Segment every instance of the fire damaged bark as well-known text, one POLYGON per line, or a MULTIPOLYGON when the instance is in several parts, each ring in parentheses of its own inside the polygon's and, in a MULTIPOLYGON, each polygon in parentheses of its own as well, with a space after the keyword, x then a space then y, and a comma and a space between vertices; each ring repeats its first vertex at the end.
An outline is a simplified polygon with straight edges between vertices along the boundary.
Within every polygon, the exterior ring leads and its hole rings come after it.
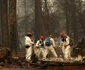
POLYGON ((47 4, 47 0, 43 0, 45 1, 45 13, 44 18, 45 24, 45 28, 47 31, 47 35, 48 35, 52 32, 50 30, 49 17, 49 12, 47 4))
MULTIPOLYGON (((0 20, 0 44, 2 44, 2 27, 1 24, 2 26, 1 20, 0 20)), ((0 1, 0 19, 1 19, 1 0, 0 1)))
POLYGON ((41 0, 35 0, 35 36, 36 40, 39 39, 40 35, 44 35, 45 37, 45 30, 42 17, 42 11, 41 4, 41 0))
POLYGON ((9 35, 8 22, 7 9, 7 0, 0 0, 1 2, 1 23, 2 29, 1 27, 2 32, 1 30, 2 38, 2 44, 3 46, 7 46, 8 48, 9 44, 9 35))
POLYGON ((18 44, 17 37, 18 39, 17 35, 18 37, 17 33, 17 29, 16 20, 16 0, 9 0, 9 18, 10 30, 10 43, 11 49, 13 53, 16 52, 17 52, 18 44))
POLYGON ((78 42, 78 32, 79 34, 78 27, 77 14, 76 15, 77 10, 76 1, 75 0, 71 0, 70 4, 71 2, 71 28, 73 33, 74 43, 77 44, 78 42))

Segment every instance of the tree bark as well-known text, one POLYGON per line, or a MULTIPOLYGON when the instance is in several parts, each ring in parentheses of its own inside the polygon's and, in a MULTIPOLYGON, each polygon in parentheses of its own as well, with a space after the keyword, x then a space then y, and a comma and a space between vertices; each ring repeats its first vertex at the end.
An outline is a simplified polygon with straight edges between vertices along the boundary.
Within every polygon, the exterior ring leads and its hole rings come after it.
POLYGON ((42 18, 42 13, 41 4, 41 0, 35 0, 35 37, 36 39, 35 40, 39 39, 40 36, 43 35, 45 36, 45 30, 42 18))
POLYGON ((8 9, 7 1, 9 0, 0 0, 1 2, 1 11, 0 9, 1 13, 1 21, 2 31, 1 35, 2 33, 2 45, 8 47, 9 47, 9 35, 8 22, 8 11, 7 13, 8 9))
POLYGON ((18 50, 17 50, 19 46, 18 43, 18 35, 17 30, 16 17, 16 0, 9 0, 9 17, 10 31, 10 43, 11 49, 14 55, 14 52, 16 54, 18 50))
POLYGON ((44 18, 45 24, 45 28, 47 32, 46 32, 48 37, 49 34, 51 34, 49 21, 49 12, 47 4, 47 0, 43 0, 45 1, 45 17, 44 15, 45 20, 44 18))
POLYGON ((69 8, 68 4, 69 4, 67 0, 65 0, 65 11, 66 23, 66 28, 68 29, 66 29, 68 36, 69 34, 69 30, 70 32, 69 25, 69 13, 68 15, 69 9, 67 8, 69 8))
POLYGON ((1 4, 1 0, 0 1, 0 45, 2 45, 2 28, 1 17, 1 9, 2 5, 1 4))
POLYGON ((76 7, 75 0, 71 0, 71 19, 72 23, 71 24, 72 30, 74 34, 74 43, 77 44, 78 42, 78 25, 76 12, 76 7))

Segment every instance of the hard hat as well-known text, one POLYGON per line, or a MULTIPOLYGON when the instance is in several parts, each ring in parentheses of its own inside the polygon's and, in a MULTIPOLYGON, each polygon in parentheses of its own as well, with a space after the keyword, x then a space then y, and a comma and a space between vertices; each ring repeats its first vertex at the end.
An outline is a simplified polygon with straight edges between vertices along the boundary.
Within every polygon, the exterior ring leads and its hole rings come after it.
POLYGON ((44 40, 44 36, 40 36, 40 39, 43 40, 44 40))
POLYGON ((63 34, 61 31, 60 36, 63 37, 64 33, 63 34))
POLYGON ((67 34, 63 34, 63 37, 67 37, 67 34))

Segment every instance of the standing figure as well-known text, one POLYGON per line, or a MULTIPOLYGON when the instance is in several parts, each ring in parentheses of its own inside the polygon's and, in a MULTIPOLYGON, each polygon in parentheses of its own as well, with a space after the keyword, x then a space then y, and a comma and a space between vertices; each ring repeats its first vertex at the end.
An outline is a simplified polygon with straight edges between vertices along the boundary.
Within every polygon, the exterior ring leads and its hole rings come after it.
POLYGON ((68 60, 69 59, 71 58, 71 50, 70 41, 70 37, 66 34, 64 34, 64 39, 65 37, 66 41, 64 45, 65 49, 64 56, 64 58, 68 60))
POLYGON ((50 36, 46 38, 45 41, 46 49, 48 50, 48 54, 51 52, 53 56, 57 58, 58 56, 54 48, 55 48, 55 42, 52 36, 53 35, 48 35, 50 36))
POLYGON ((61 33, 60 36, 61 36, 61 40, 60 45, 61 45, 64 58, 67 60, 71 58, 71 48, 70 43, 70 39, 68 35, 64 33, 61 33))
POLYGON ((31 39, 32 37, 32 33, 28 32, 26 36, 25 37, 25 46, 26 50, 26 54, 25 58, 26 56, 26 61, 30 61, 31 60, 32 52, 32 47, 34 43, 34 41, 33 43, 31 39))
POLYGON ((40 36, 40 39, 36 42, 37 52, 36 50, 37 53, 36 54, 38 58, 39 59, 43 59, 41 60, 46 59, 47 51, 46 53, 45 45, 44 36, 40 36))
POLYGON ((60 33, 60 38, 61 36, 60 43, 60 47, 62 51, 63 55, 64 58, 65 47, 64 46, 66 42, 66 39, 64 37, 64 33, 60 33))

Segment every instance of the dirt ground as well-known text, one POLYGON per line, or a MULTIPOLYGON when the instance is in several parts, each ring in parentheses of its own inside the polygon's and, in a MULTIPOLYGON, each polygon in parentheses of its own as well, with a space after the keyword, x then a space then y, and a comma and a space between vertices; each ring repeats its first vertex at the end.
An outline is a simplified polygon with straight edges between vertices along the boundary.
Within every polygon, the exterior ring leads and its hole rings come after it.
POLYGON ((0 70, 37 70, 33 68, 26 68, 14 67, 8 67, 10 68, 6 67, 0 67, 0 70))
POLYGON ((0 66, 0 70, 37 70, 37 67, 35 66, 35 67, 32 67, 27 64, 26 65, 8 64, 7 65, 5 64, 4 66, 0 66), (29 67, 28 67, 29 66, 29 67))

